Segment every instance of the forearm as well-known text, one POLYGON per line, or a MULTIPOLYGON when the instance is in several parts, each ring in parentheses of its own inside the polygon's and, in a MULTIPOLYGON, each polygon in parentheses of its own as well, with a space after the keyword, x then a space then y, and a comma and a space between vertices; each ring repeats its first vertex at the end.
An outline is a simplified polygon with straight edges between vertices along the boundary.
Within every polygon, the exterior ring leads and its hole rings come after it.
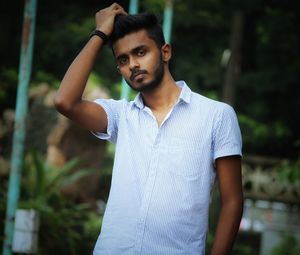
POLYGON ((62 81, 59 89, 55 98, 55 104, 59 111, 64 112, 70 111, 75 104, 80 101, 88 79, 96 59, 97 55, 101 48, 103 43, 102 39, 94 35, 88 42, 70 66, 65 75, 62 81))
POLYGON ((220 212, 218 223, 214 239, 211 255, 229 255, 232 249, 239 227, 240 221, 242 216, 243 208, 243 201, 242 199, 229 203, 223 205, 220 212))
MULTIPOLYGON (((93 36, 88 42, 80 53, 73 62, 66 73, 61 83, 61 85, 55 98, 55 106, 61 113, 71 118, 78 114, 78 110, 80 112, 92 111, 86 109, 85 105, 81 99, 90 73, 92 69, 98 53, 103 44, 103 39, 97 36, 93 36)), ((113 3, 112 5, 97 12, 95 16, 96 28, 101 31, 107 36, 109 37, 113 30, 114 22, 116 15, 128 15, 119 4, 113 3)), ((82 119, 83 114, 81 114, 80 119, 82 119)), ((98 112, 96 109, 96 116, 98 112)), ((91 106, 94 110, 95 107, 91 106)))

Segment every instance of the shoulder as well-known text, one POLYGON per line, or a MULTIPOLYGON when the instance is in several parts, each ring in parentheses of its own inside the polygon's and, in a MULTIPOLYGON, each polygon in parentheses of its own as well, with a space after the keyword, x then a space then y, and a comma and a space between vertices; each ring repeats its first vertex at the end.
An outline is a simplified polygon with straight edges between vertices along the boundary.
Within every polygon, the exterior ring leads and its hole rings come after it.
POLYGON ((99 99, 94 100, 94 102, 100 105, 104 106, 113 107, 122 108, 127 106, 131 103, 124 99, 119 100, 113 99, 112 98, 108 99, 99 98, 99 99))
POLYGON ((202 109, 200 110, 205 111, 209 114, 218 115, 222 115, 223 113, 227 114, 226 113, 230 114, 235 113, 233 107, 226 103, 216 100, 212 99, 195 92, 192 92, 192 96, 191 101, 192 105, 193 105, 198 108, 196 109, 202 109))

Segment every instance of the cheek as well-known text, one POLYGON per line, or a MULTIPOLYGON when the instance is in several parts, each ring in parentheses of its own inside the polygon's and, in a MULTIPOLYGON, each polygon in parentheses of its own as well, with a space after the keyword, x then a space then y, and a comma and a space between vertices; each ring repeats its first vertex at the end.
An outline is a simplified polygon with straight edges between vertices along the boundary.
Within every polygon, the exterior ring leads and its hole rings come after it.
POLYGON ((143 65, 146 70, 151 73, 155 73, 155 71, 159 65, 160 64, 160 60, 159 56, 154 55, 150 55, 146 57, 143 60, 143 65))
POLYGON ((118 70, 119 74, 125 78, 126 79, 128 77, 130 77, 131 73, 129 69, 123 68, 122 68, 118 70))

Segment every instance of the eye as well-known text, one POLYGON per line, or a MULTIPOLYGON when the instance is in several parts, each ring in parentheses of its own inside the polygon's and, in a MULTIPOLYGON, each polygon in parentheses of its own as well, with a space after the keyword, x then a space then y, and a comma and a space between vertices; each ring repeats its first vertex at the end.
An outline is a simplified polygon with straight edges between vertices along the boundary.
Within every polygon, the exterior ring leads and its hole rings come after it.
POLYGON ((126 57, 122 57, 118 59, 118 64, 119 66, 123 66, 127 64, 128 60, 128 58, 126 57))
POLYGON ((139 49, 137 53, 137 55, 141 57, 145 55, 146 53, 147 52, 143 49, 139 49))

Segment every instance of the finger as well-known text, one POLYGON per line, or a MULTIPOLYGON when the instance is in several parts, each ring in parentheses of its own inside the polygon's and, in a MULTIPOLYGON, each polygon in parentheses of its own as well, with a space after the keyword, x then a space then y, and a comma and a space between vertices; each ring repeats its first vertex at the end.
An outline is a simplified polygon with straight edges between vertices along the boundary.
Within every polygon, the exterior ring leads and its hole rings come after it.
POLYGON ((128 14, 126 11, 122 10, 121 14, 127 16, 128 14))
POLYGON ((117 4, 113 7, 113 11, 117 14, 128 15, 126 11, 124 11, 123 7, 117 4))
POLYGON ((123 15, 127 16, 129 14, 122 9, 117 9, 119 10, 115 10, 115 14, 118 15, 123 15))
POLYGON ((110 9, 116 10, 120 8, 122 8, 119 4, 115 3, 113 3, 110 7, 112 8, 110 9))

